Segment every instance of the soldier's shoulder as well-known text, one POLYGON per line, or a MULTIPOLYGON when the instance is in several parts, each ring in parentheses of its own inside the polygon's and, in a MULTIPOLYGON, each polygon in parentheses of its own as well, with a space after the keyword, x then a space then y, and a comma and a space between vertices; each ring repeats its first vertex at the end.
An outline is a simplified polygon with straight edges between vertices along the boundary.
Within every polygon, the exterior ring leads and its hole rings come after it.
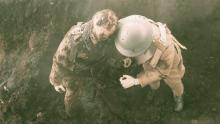
POLYGON ((67 44, 72 46, 72 45, 76 46, 75 45, 79 44, 80 40, 81 42, 80 38, 81 38, 83 33, 83 29, 82 26, 83 22, 81 22, 77 23, 78 24, 72 26, 66 34, 63 40, 62 39, 63 44, 64 44, 68 45, 67 44))
POLYGON ((80 43, 81 39, 80 41, 83 32, 82 31, 81 24, 84 24, 82 23, 78 23, 80 24, 73 25, 65 35, 60 44, 57 50, 57 54, 58 52, 59 54, 63 52, 70 51, 70 49, 76 48, 80 43))
POLYGON ((82 33, 82 24, 83 26, 84 22, 77 22, 77 24, 72 26, 68 32, 72 34, 78 34, 82 33))
POLYGON ((74 38, 72 39, 76 42, 78 41, 75 41, 81 37, 83 33, 83 29, 82 26, 83 22, 78 22, 76 25, 72 26, 68 32, 69 33, 67 33, 69 38, 74 38))

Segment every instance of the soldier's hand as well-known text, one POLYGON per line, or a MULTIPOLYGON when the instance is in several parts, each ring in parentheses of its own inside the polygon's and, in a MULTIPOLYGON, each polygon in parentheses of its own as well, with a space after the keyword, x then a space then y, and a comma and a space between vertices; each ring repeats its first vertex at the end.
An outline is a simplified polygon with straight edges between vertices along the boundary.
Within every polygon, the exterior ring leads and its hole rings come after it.
POLYGON ((57 85, 59 86, 54 86, 55 90, 60 93, 62 93, 66 91, 65 87, 62 85, 57 85))
POLYGON ((139 80, 135 78, 131 77, 133 76, 126 75, 122 75, 124 76, 120 77, 120 81, 122 86, 124 87, 122 88, 127 88, 131 87, 135 85, 138 85, 139 84, 139 80))

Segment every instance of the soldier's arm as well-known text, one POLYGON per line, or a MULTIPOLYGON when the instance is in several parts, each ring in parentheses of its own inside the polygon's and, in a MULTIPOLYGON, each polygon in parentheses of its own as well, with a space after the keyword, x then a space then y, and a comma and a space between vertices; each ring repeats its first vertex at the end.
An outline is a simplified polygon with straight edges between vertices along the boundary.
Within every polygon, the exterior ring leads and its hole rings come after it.
POLYGON ((167 76, 169 75, 171 70, 172 70, 174 62, 175 56, 177 52, 173 44, 172 44, 162 53, 164 54, 162 54, 157 66, 156 67, 156 68, 162 75, 167 76))
POLYGON ((77 51, 78 45, 76 41, 77 39, 77 35, 70 33, 72 32, 70 31, 74 29, 71 29, 70 30, 65 36, 61 42, 53 58, 53 62, 51 72, 49 77, 50 81, 50 82, 53 86, 57 86, 62 84, 66 80, 72 78, 72 75, 71 75, 74 68, 76 55, 77 55, 77 51))
POLYGON ((144 72, 140 73, 138 76, 139 81, 142 87, 143 87, 151 83, 153 83, 160 80, 168 75, 169 75, 170 72, 173 66, 174 59, 176 54, 175 47, 174 49, 173 45, 171 45, 165 50, 164 50, 155 68, 154 68, 147 64, 142 66, 144 66, 145 67, 146 65, 146 70, 145 68, 144 72))
POLYGON ((158 70, 154 69, 149 69, 151 70, 145 70, 137 75, 137 80, 138 78, 139 84, 142 86, 140 87, 144 87, 148 85, 157 81, 161 80, 161 74, 158 70))

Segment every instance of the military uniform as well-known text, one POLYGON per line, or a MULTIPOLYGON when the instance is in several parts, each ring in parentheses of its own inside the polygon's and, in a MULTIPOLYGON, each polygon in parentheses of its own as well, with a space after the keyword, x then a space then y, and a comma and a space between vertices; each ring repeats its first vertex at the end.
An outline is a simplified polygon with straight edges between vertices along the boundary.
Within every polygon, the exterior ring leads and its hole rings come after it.
POLYGON ((144 71, 137 75, 137 79, 129 75, 123 75, 120 79, 121 84, 124 88, 128 88, 135 85, 140 85, 143 87, 149 84, 152 89, 158 89, 160 85, 160 80, 164 80, 168 86, 172 89, 176 106, 174 110, 178 112, 182 110, 183 106, 183 100, 182 96, 184 91, 184 88, 181 80, 185 72, 185 68, 183 64, 183 61, 181 53, 181 48, 186 49, 186 47, 180 44, 171 33, 169 29, 168 29, 166 25, 159 22, 155 22, 143 16, 139 15, 132 15, 119 20, 119 33, 117 38, 115 42, 115 45, 118 51, 123 55, 129 57, 135 57, 138 64, 142 64, 144 71))
POLYGON ((153 42, 152 46, 155 47, 154 53, 152 55, 147 61, 143 64, 144 72, 138 75, 138 78, 142 87, 143 87, 149 84, 150 85, 152 89, 158 89, 160 85, 160 80, 162 80, 163 79, 166 83, 172 90, 175 96, 180 96, 183 94, 184 88, 181 80, 185 72, 185 68, 183 64, 183 61, 180 47, 185 48, 185 47, 180 44, 171 33, 169 29, 164 24, 160 23, 156 23, 151 20, 148 20, 151 22, 153 29, 153 42))
MULTIPOLYGON (((90 115, 85 118, 97 116, 98 113, 92 112, 93 113, 91 116, 91 110, 97 108, 96 100, 95 94, 96 96, 96 85, 97 83, 96 78, 92 77, 99 71, 98 67, 100 67, 100 63, 104 60, 103 44, 102 43, 95 45, 93 45, 89 36, 91 28, 91 22, 84 23, 79 23, 71 28, 67 33, 62 41, 59 46, 53 58, 53 63, 49 79, 51 84, 55 86, 62 84, 66 89, 65 99, 64 100, 67 113, 72 116, 73 115, 80 116, 80 112, 84 114, 89 113, 90 115)), ((82 117, 86 115, 81 115, 82 117)))

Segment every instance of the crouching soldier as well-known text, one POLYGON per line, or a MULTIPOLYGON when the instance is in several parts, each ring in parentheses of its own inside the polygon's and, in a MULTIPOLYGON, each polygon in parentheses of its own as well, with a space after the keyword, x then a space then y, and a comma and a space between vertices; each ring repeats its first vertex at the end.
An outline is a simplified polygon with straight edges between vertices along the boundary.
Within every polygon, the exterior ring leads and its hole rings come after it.
POLYGON ((155 90, 159 88, 160 84, 160 80, 164 80, 167 85, 171 88, 173 92, 174 100, 176 102, 175 111, 181 111, 183 108, 183 99, 184 87, 181 79, 183 78, 185 72, 185 68, 183 64, 183 60, 180 48, 187 49, 177 41, 165 24, 158 22, 157 23, 143 16, 137 15, 133 15, 119 20, 118 28, 119 28, 118 34, 115 43, 117 50, 123 55, 127 57, 134 57, 138 64, 142 64, 144 71, 137 75, 137 77, 135 78, 129 75, 123 75, 120 79, 121 84, 124 88, 128 88, 135 85, 140 85, 143 87, 148 85, 155 90))
MULTIPOLYGON (((96 112, 96 109, 98 109, 95 98, 96 93, 95 90, 96 84, 95 75, 98 74, 99 69, 94 69, 94 65, 100 62, 105 56, 103 52, 103 48, 107 39, 115 32, 117 25, 117 17, 112 10, 105 9, 96 13, 90 21, 84 23, 80 23, 72 27, 67 33, 64 38, 61 42, 53 58, 53 62, 51 72, 49 78, 50 82, 54 87, 56 91, 61 92, 65 92, 65 96, 64 100, 66 112, 70 115, 81 116, 83 121, 90 117, 91 118, 95 118, 96 114, 98 116, 99 112, 96 112)), ((102 67, 101 63, 98 67, 102 67)), ((87 121, 92 123, 90 120, 87 121)))

